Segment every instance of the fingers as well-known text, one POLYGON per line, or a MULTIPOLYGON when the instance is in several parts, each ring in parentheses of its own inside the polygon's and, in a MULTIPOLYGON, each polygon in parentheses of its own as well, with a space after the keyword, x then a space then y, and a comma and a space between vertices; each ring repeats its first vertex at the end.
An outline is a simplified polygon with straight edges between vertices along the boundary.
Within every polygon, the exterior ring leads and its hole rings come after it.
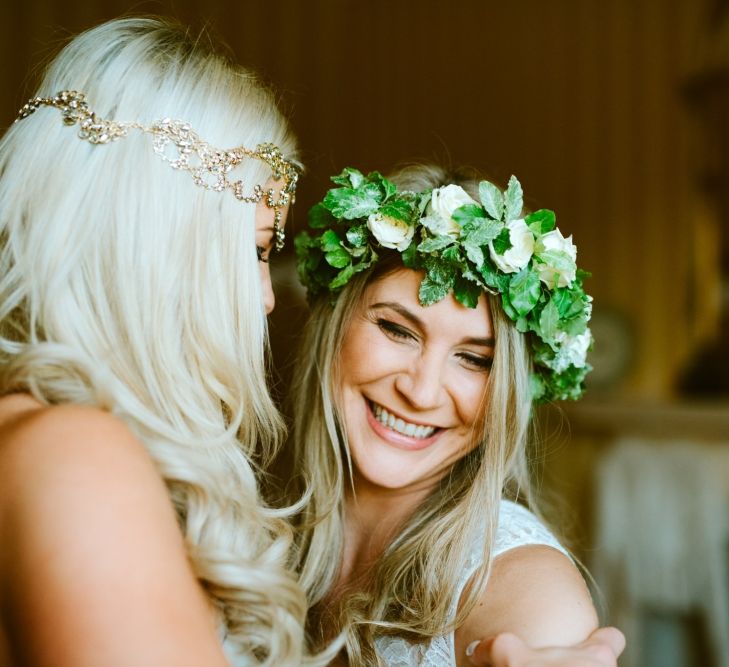
POLYGON ((621 631, 613 627, 606 627, 604 628, 599 628, 591 634, 585 643, 586 646, 607 645, 616 659, 622 654, 625 647, 626 641, 625 637, 621 631))
POLYGON ((540 649, 531 649, 516 635, 509 633, 502 633, 489 640, 476 641, 469 645, 466 652, 471 664, 481 667, 563 667, 616 667, 618 658, 625 646, 625 636, 615 628, 599 628, 582 643, 569 647, 547 647, 540 649))
POLYGON ((491 639, 472 643, 467 649, 467 655, 470 648, 472 652, 469 658, 472 664, 481 667, 508 667, 524 663, 529 656, 530 650, 518 636, 510 633, 502 633, 491 639))

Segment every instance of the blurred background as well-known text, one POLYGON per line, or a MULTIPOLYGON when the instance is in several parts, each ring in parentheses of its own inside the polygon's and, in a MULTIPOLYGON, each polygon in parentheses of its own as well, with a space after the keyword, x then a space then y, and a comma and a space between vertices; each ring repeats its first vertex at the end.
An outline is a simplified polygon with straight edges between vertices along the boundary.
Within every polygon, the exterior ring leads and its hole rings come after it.
MULTIPOLYGON (((577 405, 542 411, 544 463, 541 486, 545 499, 555 499, 553 516, 597 580, 606 621, 618 624, 629 637, 624 666, 729 666, 729 258, 729 3, 725 0, 450 0, 326 0, 130 2, 126 0, 13 0, 0 5, 0 125, 9 126, 22 103, 33 94, 38 68, 75 32, 123 14, 169 14, 196 28, 208 26, 228 43, 238 60, 260 72, 278 91, 298 133, 307 170, 289 226, 301 229, 307 208, 328 188, 328 177, 348 165, 386 172, 401 161, 417 159, 474 166, 499 183, 516 173, 525 188, 527 207, 556 209, 561 231, 574 234, 580 266, 594 272, 587 289, 595 296, 593 372, 588 399, 577 405)), ((280 388, 285 388, 291 351, 306 310, 296 285, 290 245, 277 261, 278 305, 271 324, 280 388)))

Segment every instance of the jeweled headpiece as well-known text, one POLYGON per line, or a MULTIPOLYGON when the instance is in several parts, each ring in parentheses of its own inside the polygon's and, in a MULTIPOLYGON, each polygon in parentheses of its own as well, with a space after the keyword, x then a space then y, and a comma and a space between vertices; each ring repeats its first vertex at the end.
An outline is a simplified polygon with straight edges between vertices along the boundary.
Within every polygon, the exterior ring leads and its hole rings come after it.
POLYGON ((462 305, 475 308, 483 291, 499 296, 505 313, 530 342, 534 369, 532 387, 535 401, 578 399, 583 392, 583 380, 591 368, 585 359, 593 338, 587 325, 592 313, 592 298, 583 291, 582 280, 590 274, 576 268, 576 246, 557 229, 555 213, 544 208, 522 217, 523 195, 519 181, 513 175, 505 192, 488 181, 480 181, 478 203, 460 185, 452 184, 420 192, 398 191, 397 186, 376 172, 366 175, 349 168, 331 179, 337 186, 309 211, 309 225, 313 233, 302 232, 295 239, 298 273, 310 297, 327 292, 333 299, 354 275, 374 265, 382 252, 399 251, 404 266, 425 273, 419 288, 419 300, 425 306, 438 302, 451 292, 462 305))
POLYGON ((28 117, 41 106, 55 107, 62 112, 63 122, 67 125, 79 125, 78 137, 92 144, 106 144, 127 136, 129 130, 136 130, 152 135, 154 151, 173 168, 190 173, 195 184, 209 190, 220 192, 230 190, 239 201, 250 203, 263 202, 274 211, 274 227, 275 249, 280 251, 284 244, 284 232, 281 222, 283 209, 295 200, 295 191, 300 171, 296 163, 285 158, 278 147, 270 143, 259 144, 255 149, 240 147, 226 150, 215 148, 200 138, 187 123, 167 118, 155 122, 151 125, 134 122, 117 121, 100 118, 89 108, 83 93, 68 90, 60 92, 53 97, 37 97, 30 100, 20 109, 16 122, 28 117), (284 181, 278 192, 256 183, 247 195, 242 180, 229 179, 229 172, 246 158, 263 160, 271 169, 274 181, 284 181), (170 148, 177 151, 170 154, 170 148))

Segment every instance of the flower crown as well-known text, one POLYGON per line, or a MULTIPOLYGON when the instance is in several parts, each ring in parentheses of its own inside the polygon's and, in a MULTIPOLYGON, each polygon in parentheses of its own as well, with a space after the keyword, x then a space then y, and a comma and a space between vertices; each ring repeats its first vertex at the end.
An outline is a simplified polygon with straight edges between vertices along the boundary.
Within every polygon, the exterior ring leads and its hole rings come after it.
POLYGON ((231 190, 238 200, 249 203, 263 202, 274 211, 274 228, 275 250, 282 250, 285 238, 281 220, 283 207, 295 201, 295 192, 300 170, 297 164, 285 158, 278 147, 270 143, 260 144, 254 149, 241 147, 225 150, 215 148, 203 140, 184 122, 167 118, 147 126, 137 122, 124 122, 99 118, 88 106, 84 94, 76 91, 66 90, 58 93, 53 97, 36 97, 30 100, 19 110, 17 122, 31 115, 41 106, 49 106, 61 110, 64 124, 69 125, 79 124, 78 137, 92 144, 106 144, 127 136, 128 130, 133 129, 153 135, 153 150, 174 169, 186 171, 192 175, 194 183, 206 189, 216 191, 231 190), (271 168, 274 181, 284 181, 277 194, 272 188, 266 189, 257 183, 249 194, 245 194, 242 181, 228 179, 229 172, 246 158, 255 158, 263 161, 271 168))
POLYGON ((556 219, 553 211, 542 209, 522 217, 523 195, 519 181, 512 175, 505 192, 486 180, 479 183, 479 203, 474 200, 460 186, 453 184, 420 192, 402 191, 376 171, 367 175, 349 167, 331 179, 338 187, 329 190, 323 200, 309 211, 309 225, 314 235, 302 231, 295 239, 298 272, 310 299, 323 292, 335 297, 354 275, 375 265, 383 248, 399 252, 405 267, 425 272, 419 290, 419 301, 425 306, 438 302, 451 292, 462 305, 475 308, 482 291, 501 296, 504 312, 530 340, 534 369, 532 380, 533 399, 540 401, 576 399, 583 395, 583 380, 592 367, 585 360, 593 338, 587 325, 591 315, 592 298, 583 291, 582 280, 590 274, 576 268, 576 246, 555 227, 556 219))

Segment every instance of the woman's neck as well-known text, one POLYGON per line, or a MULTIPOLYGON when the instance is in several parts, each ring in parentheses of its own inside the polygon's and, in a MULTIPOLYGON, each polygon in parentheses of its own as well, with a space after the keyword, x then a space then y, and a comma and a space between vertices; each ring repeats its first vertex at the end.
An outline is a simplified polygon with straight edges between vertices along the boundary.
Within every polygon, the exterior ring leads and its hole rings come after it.
POLYGON ((432 485, 403 489, 389 489, 373 484, 355 474, 353 483, 347 490, 344 506, 344 520, 345 544, 341 575, 337 587, 340 591, 351 587, 360 588, 366 584, 367 576, 384 552, 431 490, 432 485))

